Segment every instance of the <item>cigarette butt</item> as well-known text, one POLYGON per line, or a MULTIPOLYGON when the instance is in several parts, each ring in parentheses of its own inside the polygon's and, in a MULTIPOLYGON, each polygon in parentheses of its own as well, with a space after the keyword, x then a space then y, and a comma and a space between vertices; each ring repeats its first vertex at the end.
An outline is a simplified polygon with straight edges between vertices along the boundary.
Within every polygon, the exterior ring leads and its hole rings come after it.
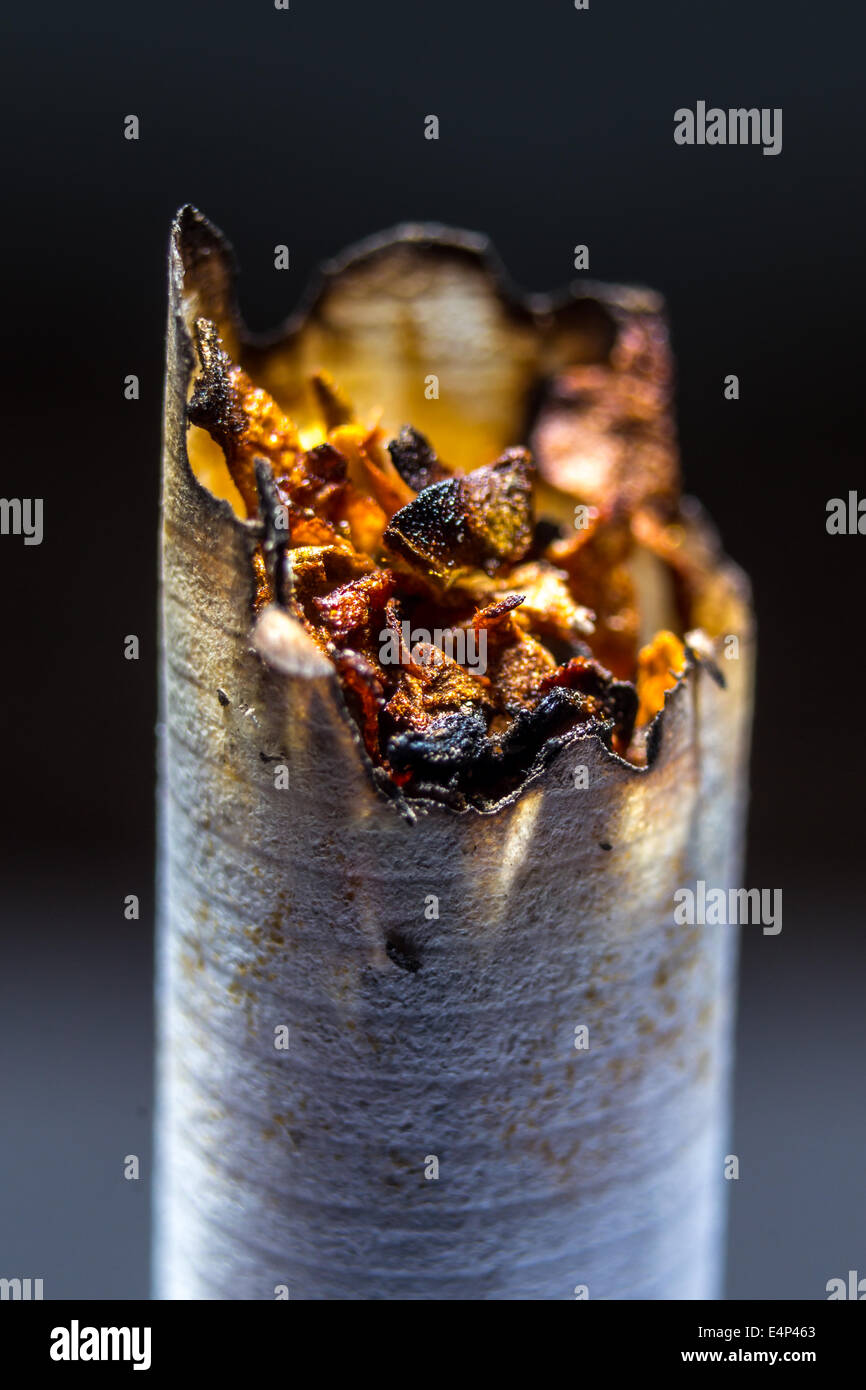
POLYGON ((478 448, 490 457, 519 439, 520 402, 535 375, 611 351, 609 340, 661 315, 654 295, 602 288, 559 305, 517 301, 492 274, 480 239, 415 227, 368 245, 331 268, 306 312, 271 349, 247 343, 234 308, 230 256, 220 235, 193 209, 183 209, 172 229, 163 483, 158 1018, 154 1292, 161 1299, 706 1299, 720 1296, 736 930, 675 926, 673 891, 699 879, 725 886, 739 882, 755 637, 747 584, 694 508, 679 516, 675 541, 681 573, 691 573, 690 623, 706 644, 665 696, 646 766, 626 761, 594 734, 563 739, 493 806, 460 809, 402 796, 370 762, 334 667, 292 614, 273 604, 257 611, 253 562, 261 529, 202 483, 189 462, 186 410, 195 368, 193 323, 206 316, 269 389, 289 400, 300 373, 327 369, 360 409, 377 406, 376 367, 394 379, 398 420, 426 426, 424 377, 433 373, 454 386, 444 431, 453 458, 478 448), (739 635, 737 660, 721 659, 726 635, 739 635))

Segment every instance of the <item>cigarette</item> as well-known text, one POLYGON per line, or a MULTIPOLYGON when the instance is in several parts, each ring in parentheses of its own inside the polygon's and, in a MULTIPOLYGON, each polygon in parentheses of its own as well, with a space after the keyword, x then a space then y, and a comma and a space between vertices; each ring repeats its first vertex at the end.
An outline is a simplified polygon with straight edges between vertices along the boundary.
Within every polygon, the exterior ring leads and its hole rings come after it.
POLYGON ((745 812, 754 640, 749 588, 696 504, 680 499, 664 306, 651 291, 583 284, 558 298, 519 297, 481 237, 413 224, 362 244, 325 268, 317 289, 276 341, 252 340, 235 310, 232 253, 213 225, 187 206, 171 232, 163 487, 157 1089, 154 1292, 161 1299, 706 1299, 720 1296, 736 930, 676 926, 673 893, 699 880, 724 887, 738 882, 745 812))

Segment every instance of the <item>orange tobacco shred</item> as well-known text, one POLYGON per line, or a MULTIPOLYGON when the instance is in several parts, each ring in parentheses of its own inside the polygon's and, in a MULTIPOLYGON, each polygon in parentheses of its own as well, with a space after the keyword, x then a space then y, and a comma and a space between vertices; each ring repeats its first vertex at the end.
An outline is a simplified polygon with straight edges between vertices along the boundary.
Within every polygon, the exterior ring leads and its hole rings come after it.
POLYGON ((645 726, 664 707, 665 692, 673 687, 685 672, 687 659, 684 645, 676 635, 666 630, 659 631, 650 643, 642 647, 638 655, 636 686, 639 700, 638 713, 638 723, 645 726))

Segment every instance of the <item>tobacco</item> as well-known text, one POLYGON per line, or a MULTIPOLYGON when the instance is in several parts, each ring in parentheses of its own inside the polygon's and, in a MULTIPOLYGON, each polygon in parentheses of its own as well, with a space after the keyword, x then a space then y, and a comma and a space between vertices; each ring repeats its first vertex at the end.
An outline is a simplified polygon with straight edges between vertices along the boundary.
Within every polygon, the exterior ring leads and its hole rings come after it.
MULTIPOLYGON (((545 755, 545 744, 573 734, 597 734, 608 747, 639 766, 647 762, 647 730, 692 659, 676 634, 663 630, 639 650, 640 603, 629 563, 638 544, 647 546, 673 575, 668 546, 656 538, 674 506, 672 473, 660 464, 636 477, 617 460, 583 492, 582 523, 569 537, 560 523, 536 514, 538 477, 530 450, 516 443, 492 461, 459 473, 438 455, 433 443, 409 423, 389 440, 379 423, 359 421, 347 396, 324 369, 314 372, 308 381, 312 425, 304 430, 228 356, 214 323, 202 317, 194 325, 201 369, 188 408, 189 419, 219 444, 248 519, 263 523, 263 541, 254 561, 256 612, 273 600, 301 622, 320 650, 334 663, 370 760, 404 796, 464 804, 488 805, 545 755), (471 664, 451 655, 469 633, 474 639, 471 664), (438 641, 411 641, 411 632, 439 633, 438 641)), ((564 465, 563 420, 578 443, 600 429, 613 440, 642 428, 663 443, 658 381, 645 382, 621 370, 640 355, 633 342, 610 383, 602 367, 575 369, 556 377, 534 433, 548 483, 579 487, 564 465)))

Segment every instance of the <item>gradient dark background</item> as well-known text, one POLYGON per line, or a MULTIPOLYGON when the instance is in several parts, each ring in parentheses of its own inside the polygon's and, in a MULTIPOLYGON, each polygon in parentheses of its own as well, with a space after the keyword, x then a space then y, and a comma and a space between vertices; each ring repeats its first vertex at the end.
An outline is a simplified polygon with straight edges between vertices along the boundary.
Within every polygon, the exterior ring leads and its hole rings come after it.
POLYGON ((240 302, 251 328, 271 328, 292 309, 316 264, 354 240, 404 219, 429 219, 488 232, 518 285, 546 291, 572 278, 572 246, 588 243, 592 278, 651 283, 667 296, 678 363, 678 410, 686 485, 711 509, 730 552, 753 576, 759 619, 760 658, 747 884, 784 890, 784 932, 775 938, 745 929, 733 1149, 742 1175, 731 1187, 729 1294, 749 1298, 823 1298, 827 1278, 866 1267, 863 948, 863 537, 826 535, 826 500, 866 486, 863 463, 863 22, 851 4, 737 0, 722 5, 596 0, 582 13, 568 0, 527 3, 292 0, 288 13, 255 3, 17 6, 2 60, 4 239, 3 495, 45 497, 45 543, 0 537, 4 618, 2 864, 0 1275, 45 1278, 45 1297, 129 1298, 147 1295, 157 522, 167 233, 176 206, 192 200, 230 236, 240 261, 240 302), (709 105, 783 107, 783 152, 774 159, 757 148, 680 148, 673 143, 673 110, 703 98, 709 105), (122 1179, 123 1155, 141 1155, 143 1181, 122 1179), (123 920, 123 896, 141 895, 141 922, 123 920), (122 659, 126 633, 141 636, 141 661, 122 659), (123 400, 125 374, 140 375, 141 401, 123 400), (291 271, 273 269, 274 244, 289 244, 291 271), (723 400, 725 374, 739 375, 741 400, 723 400), (126 114, 140 116, 140 141, 122 138, 126 114), (439 142, 422 138, 427 113, 440 116, 439 142))

